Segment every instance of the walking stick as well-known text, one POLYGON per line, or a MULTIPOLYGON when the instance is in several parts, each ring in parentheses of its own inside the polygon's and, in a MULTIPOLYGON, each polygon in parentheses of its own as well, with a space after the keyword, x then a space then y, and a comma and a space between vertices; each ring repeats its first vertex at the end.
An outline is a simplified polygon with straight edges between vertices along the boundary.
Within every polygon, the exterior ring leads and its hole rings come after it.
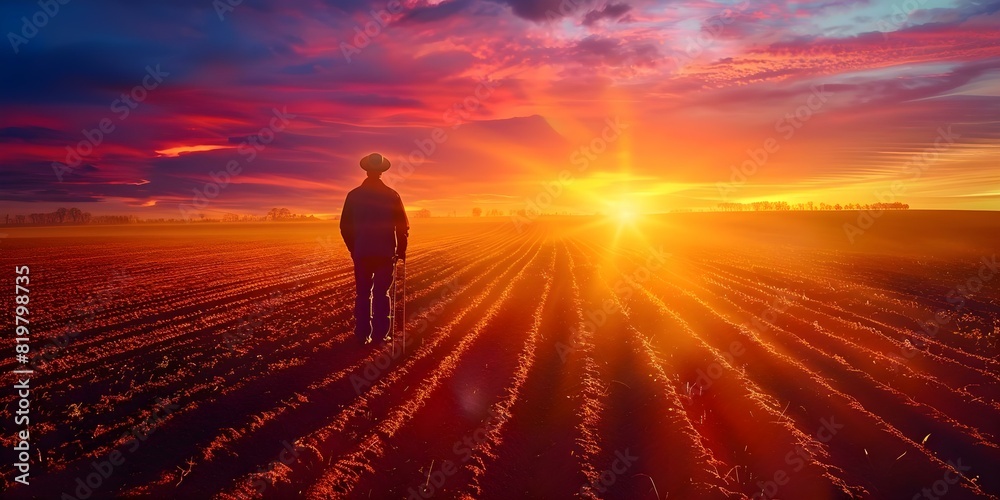
MULTIPOLYGON (((384 342, 386 337, 394 334, 395 326, 395 305, 396 301, 395 297, 396 293, 395 272, 396 262, 393 258, 393 274, 390 286, 389 294, 390 296, 390 311, 389 315, 390 321, 390 330, 388 334, 380 339, 384 342)), ((376 340, 373 333, 373 341, 376 340)))
POLYGON ((405 353, 405 345, 406 339, 405 328, 406 324, 405 305, 406 279, 405 262, 404 258, 402 266, 402 308, 402 318, 400 323, 402 332, 402 339, 401 354, 405 353))
POLYGON ((394 256, 393 263, 393 275, 391 287, 390 324, 390 335, 392 336, 393 346, 392 352, 395 356, 395 345, 396 305, 396 278, 397 260, 394 256))

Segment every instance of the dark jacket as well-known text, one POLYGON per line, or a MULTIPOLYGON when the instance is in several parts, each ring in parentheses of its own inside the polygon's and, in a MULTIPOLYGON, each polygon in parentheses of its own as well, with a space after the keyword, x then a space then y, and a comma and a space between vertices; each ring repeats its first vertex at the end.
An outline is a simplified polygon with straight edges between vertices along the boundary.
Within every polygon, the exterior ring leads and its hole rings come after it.
POLYGON ((406 251, 409 225, 403 204, 397 192, 387 186, 379 179, 369 177, 358 187, 349 192, 346 198, 340 220, 340 229, 344 240, 353 257, 380 257, 405 256, 406 251))

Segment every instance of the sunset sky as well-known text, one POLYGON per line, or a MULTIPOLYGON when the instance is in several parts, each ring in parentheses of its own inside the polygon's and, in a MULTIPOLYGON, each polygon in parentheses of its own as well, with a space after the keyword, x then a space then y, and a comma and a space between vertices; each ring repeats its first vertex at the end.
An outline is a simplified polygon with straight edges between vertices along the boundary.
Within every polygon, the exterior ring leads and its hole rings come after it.
POLYGON ((1 8, 6 44, 0 48, 0 213, 32 213, 73 206, 96 213, 129 213, 142 217, 180 217, 184 214, 265 213, 270 207, 288 207, 292 212, 328 216, 338 214, 347 191, 361 182, 360 157, 378 151, 394 162, 394 185, 409 208, 437 212, 525 208, 528 199, 540 200, 548 211, 592 212, 622 206, 650 212, 714 206, 721 202, 771 200, 875 203, 884 191, 916 208, 998 209, 1000 199, 1000 2, 922 0, 790 2, 515 0, 375 1, 179 0, 157 3, 120 0, 71 0, 50 16, 34 1, 5 2, 1 8), (144 101, 121 101, 128 93, 144 101))

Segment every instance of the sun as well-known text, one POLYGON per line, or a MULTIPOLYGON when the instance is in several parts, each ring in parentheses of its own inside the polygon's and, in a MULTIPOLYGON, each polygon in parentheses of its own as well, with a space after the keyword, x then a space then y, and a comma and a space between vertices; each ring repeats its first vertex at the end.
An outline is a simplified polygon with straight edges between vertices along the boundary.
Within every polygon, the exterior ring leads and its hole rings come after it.
POLYGON ((620 207, 616 210, 615 216, 620 223, 632 223, 637 219, 639 214, 637 212, 634 208, 626 206, 620 207))
POLYGON ((620 225, 630 224, 636 221, 641 214, 639 207, 633 202, 626 200, 620 200, 609 205, 607 214, 617 220, 620 225))
POLYGON ((639 229, 638 221, 642 213, 639 206, 631 200, 627 199, 618 199, 620 200, 608 202, 605 210, 606 220, 613 223, 614 231, 611 240, 611 245, 613 248, 618 246, 620 240, 627 237, 629 238, 637 234, 639 229))

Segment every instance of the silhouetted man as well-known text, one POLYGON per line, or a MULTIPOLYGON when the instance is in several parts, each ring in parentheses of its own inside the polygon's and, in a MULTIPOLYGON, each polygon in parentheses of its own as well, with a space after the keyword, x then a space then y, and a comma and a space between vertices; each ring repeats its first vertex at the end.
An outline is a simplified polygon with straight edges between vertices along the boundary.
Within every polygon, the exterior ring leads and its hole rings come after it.
POLYGON ((389 291, 394 280, 396 259, 405 260, 409 225, 403 204, 398 193, 384 184, 380 179, 381 174, 390 168, 390 161, 376 152, 361 159, 360 165, 368 175, 361 185, 347 194, 340 221, 340 230, 354 262, 356 289, 355 318, 355 337, 363 345, 373 341, 377 343, 391 340, 390 323, 391 316, 389 291))

